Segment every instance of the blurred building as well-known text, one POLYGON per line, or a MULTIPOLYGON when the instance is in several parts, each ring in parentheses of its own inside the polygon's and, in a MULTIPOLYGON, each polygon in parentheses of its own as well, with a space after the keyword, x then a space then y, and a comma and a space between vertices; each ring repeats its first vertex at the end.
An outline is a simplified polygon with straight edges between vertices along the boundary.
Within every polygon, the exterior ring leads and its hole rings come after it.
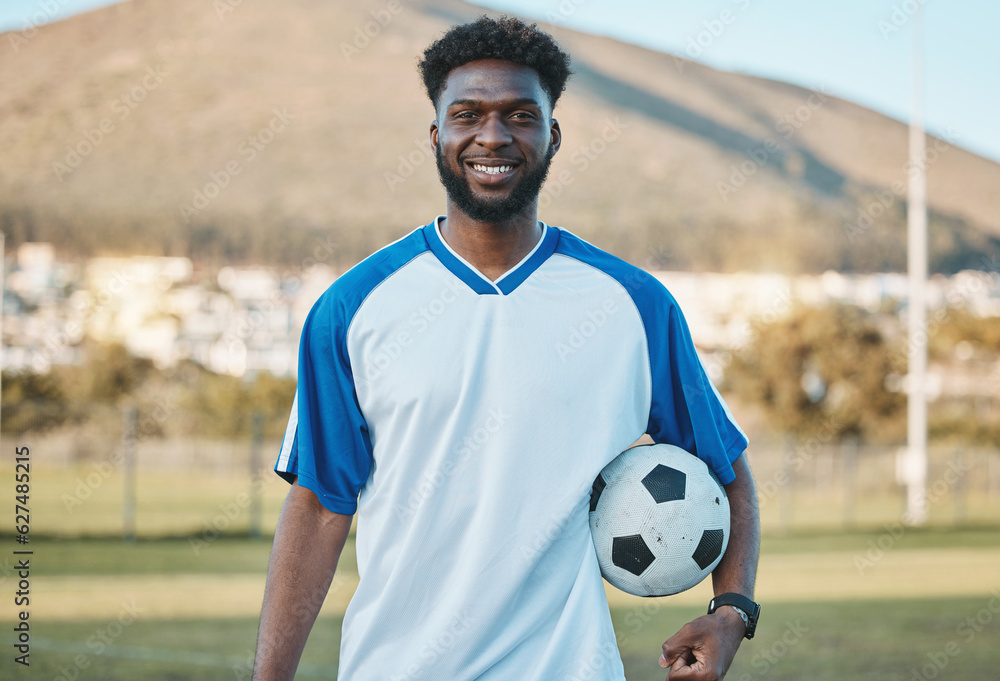
MULTIPOLYGON (((4 369, 28 369, 43 372, 53 365, 81 363, 83 340, 123 344, 132 354, 153 360, 161 369, 189 359, 215 372, 241 376, 265 371, 278 376, 296 375, 299 334, 310 307, 335 278, 335 272, 323 263, 291 273, 265 267, 224 267, 216 272, 203 271, 188 258, 166 257, 93 258, 82 264, 58 261, 52 244, 26 243, 8 260, 3 305, 3 347, 0 356, 4 369)), ((829 272, 819 275, 790 276, 767 273, 715 273, 653 272, 678 301, 713 379, 719 380, 725 362, 711 361, 749 343, 756 325, 770 323, 789 313, 796 305, 819 306, 836 302, 882 313, 889 327, 900 329, 907 295, 907 275, 891 273, 859 275, 829 272)), ((996 271, 965 271, 949 277, 935 275, 929 282, 928 299, 931 310, 959 306, 978 316, 1000 316, 1000 277, 996 271)), ((941 387, 946 394, 980 394, 985 390, 976 376, 956 372, 941 387)))
POLYGON ((295 376, 299 333, 310 306, 335 278, 333 270, 323 264, 283 277, 276 269, 224 267, 214 277, 198 270, 189 258, 157 257, 91 258, 83 266, 58 262, 51 244, 23 244, 6 270, 3 315, 3 346, 0 358, 3 368, 47 372, 52 365, 81 363, 83 340, 123 344, 132 355, 151 359, 160 368, 170 367, 187 358, 213 371, 239 376, 265 371, 278 376, 295 376))

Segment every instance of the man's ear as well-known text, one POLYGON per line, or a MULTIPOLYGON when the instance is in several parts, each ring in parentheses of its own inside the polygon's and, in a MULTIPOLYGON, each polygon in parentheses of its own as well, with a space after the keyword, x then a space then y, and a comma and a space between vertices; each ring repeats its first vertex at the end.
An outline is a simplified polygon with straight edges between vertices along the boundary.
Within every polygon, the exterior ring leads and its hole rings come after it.
POLYGON ((435 119, 430 126, 430 139, 432 151, 437 152, 438 140, 438 133, 439 129, 437 120, 435 119))
POLYGON ((553 157, 561 145, 561 130, 558 122, 554 117, 551 120, 550 132, 551 140, 551 153, 553 157))

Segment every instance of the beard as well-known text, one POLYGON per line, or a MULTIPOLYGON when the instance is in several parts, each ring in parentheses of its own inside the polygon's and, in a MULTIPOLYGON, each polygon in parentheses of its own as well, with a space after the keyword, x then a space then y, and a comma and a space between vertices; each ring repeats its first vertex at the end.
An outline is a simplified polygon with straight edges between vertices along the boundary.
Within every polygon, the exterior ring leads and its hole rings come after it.
POLYGON ((445 188, 448 196, 460 210, 476 221, 486 223, 504 223, 518 214, 526 207, 537 199, 548 172, 554 154, 551 142, 542 162, 537 168, 523 176, 506 197, 495 198, 482 198, 474 194, 465 175, 454 172, 444 164, 440 145, 436 150, 436 163, 441 181, 445 188))

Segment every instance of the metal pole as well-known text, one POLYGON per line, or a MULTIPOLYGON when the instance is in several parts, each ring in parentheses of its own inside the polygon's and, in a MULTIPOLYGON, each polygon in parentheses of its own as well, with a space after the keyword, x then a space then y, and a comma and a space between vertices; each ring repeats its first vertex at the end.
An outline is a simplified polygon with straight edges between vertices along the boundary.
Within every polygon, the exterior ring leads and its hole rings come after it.
POLYGON ((927 411, 926 378, 928 340, 926 322, 926 284, 928 268, 926 193, 926 160, 923 110, 923 5, 919 3, 910 20, 911 34, 912 98, 909 134, 908 199, 908 264, 909 286, 908 325, 908 442, 906 474, 907 482, 907 522, 913 525, 924 525, 927 520, 926 493, 927 463, 927 411))

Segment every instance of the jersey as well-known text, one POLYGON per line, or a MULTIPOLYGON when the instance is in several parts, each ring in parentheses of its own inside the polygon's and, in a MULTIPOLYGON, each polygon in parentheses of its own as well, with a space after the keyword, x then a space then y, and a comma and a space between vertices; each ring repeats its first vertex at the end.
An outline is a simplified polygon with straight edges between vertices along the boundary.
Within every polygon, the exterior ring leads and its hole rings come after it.
POLYGON ((591 485, 603 467, 646 432, 654 441, 675 444, 704 459, 724 484, 735 479, 731 465, 748 443, 705 373, 677 303, 657 279, 561 229, 543 224, 543 235, 531 252, 501 278, 491 282, 443 241, 438 218, 370 256, 338 278, 313 307, 302 330, 297 393, 275 470, 315 492, 327 510, 357 515, 358 586, 343 619, 339 677, 353 681, 474 680, 622 680, 624 675, 588 521, 591 485))

